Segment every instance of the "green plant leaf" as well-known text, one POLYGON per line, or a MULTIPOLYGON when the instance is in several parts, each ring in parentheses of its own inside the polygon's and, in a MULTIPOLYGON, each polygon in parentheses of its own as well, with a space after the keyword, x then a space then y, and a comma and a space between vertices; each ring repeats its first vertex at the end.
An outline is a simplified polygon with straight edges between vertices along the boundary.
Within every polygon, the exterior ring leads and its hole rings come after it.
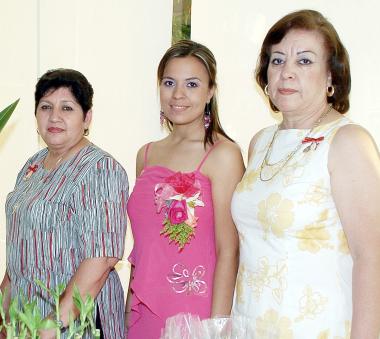
POLYGON ((56 322, 56 321, 53 320, 48 318, 46 318, 42 320, 39 326, 39 329, 50 329, 57 328, 58 326, 56 322))
POLYGON ((4 127, 7 122, 15 109, 20 99, 17 99, 16 101, 7 107, 2 111, 0 113, 0 132, 4 127))

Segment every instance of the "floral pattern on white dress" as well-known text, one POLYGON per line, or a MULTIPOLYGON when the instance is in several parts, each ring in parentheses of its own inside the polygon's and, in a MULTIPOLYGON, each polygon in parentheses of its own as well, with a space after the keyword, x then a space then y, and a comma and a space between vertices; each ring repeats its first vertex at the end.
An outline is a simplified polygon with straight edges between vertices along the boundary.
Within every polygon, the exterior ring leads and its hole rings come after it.
MULTIPOLYGON (((263 130, 257 140, 245 175, 235 191, 232 201, 232 214, 239 233, 240 245, 240 261, 233 308, 233 315, 248 317, 252 320, 258 338, 271 339, 342 339, 349 338, 352 310, 352 260, 346 238, 332 197, 329 172, 327 168, 329 149, 334 136, 340 127, 352 123, 349 119, 342 117, 337 120, 320 126, 313 131, 309 137, 316 138, 324 137, 317 147, 303 153, 308 144, 304 145, 271 180, 265 181, 260 180, 260 169, 269 144, 278 126, 273 126, 263 130)), ((278 163, 296 148, 310 130, 279 130, 274 142, 269 161, 272 164, 278 163)), ((263 174, 265 179, 279 169, 275 166, 265 167, 263 174)))

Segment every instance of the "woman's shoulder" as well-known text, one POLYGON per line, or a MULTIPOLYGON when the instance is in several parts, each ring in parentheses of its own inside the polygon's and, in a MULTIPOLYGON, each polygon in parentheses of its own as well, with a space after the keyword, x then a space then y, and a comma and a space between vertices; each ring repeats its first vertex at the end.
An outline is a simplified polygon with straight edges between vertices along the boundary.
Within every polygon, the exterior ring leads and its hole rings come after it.
POLYGON ((124 167, 121 164, 115 157, 108 152, 97 146, 93 144, 92 143, 89 147, 89 153, 93 152, 93 157, 92 155, 93 162, 91 165, 98 169, 102 168, 108 170, 116 170, 125 171, 124 167))
POLYGON ((219 172, 222 169, 227 171, 231 170, 232 171, 237 168, 239 169, 244 166, 244 164, 240 147, 238 144, 224 137, 219 137, 214 143, 214 145, 210 145, 208 152, 209 152, 207 160, 204 167, 205 170, 209 169, 209 172, 214 172, 217 168, 219 172))
POLYGON ((356 149, 359 147, 365 148, 370 145, 376 145, 376 144, 372 136, 367 129, 360 125, 352 122, 351 123, 345 124, 336 129, 335 135, 331 142, 331 146, 334 148, 343 149, 356 149))
POLYGON ((235 142, 223 136, 218 136, 217 140, 215 140, 213 145, 209 145, 210 155, 210 156, 214 154, 215 157, 233 157, 237 155, 241 154, 241 149, 239 145, 235 142))
POLYGON ((42 161, 45 157, 47 153, 47 148, 44 148, 38 151, 29 158, 26 163, 27 165, 35 163, 42 161))

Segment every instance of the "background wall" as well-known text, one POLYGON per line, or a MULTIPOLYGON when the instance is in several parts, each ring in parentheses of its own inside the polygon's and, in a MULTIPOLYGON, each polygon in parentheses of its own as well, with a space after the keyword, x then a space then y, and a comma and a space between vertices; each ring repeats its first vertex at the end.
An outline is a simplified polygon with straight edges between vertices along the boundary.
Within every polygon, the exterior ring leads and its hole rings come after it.
MULTIPOLYGON (((4 205, 7 193, 12 190, 19 169, 29 157, 44 146, 37 136, 33 112, 34 107, 33 94, 37 78, 50 68, 68 67, 77 69, 84 73, 95 89, 93 122, 90 131, 90 138, 94 143, 113 154, 125 167, 129 175, 132 189, 135 178, 135 155, 139 147, 150 140, 160 138, 163 134, 159 126, 159 107, 157 95, 155 74, 157 65, 163 53, 170 46, 172 0, 147 0, 143 1, 123 0, 67 0, 63 2, 56 0, 0 0, 0 110, 20 96, 20 103, 0 138, 0 280, 5 270, 5 224, 4 205)), ((284 2, 241 0, 193 0, 192 21, 192 38, 207 45, 214 53, 218 62, 219 74, 219 94, 222 122, 226 130, 241 146, 245 159, 249 141, 255 132, 279 118, 271 113, 253 80, 253 72, 260 46, 266 32, 273 23, 288 12, 303 8, 312 8, 320 11, 331 20, 350 54, 352 75, 352 88, 350 117, 370 130, 376 141, 380 143, 379 90, 380 68, 377 61, 380 50, 377 38, 380 34, 380 24, 377 17, 380 7, 376 0, 318 0, 297 0, 284 2)), ((128 265, 124 260, 119 266, 125 288, 128 283, 128 265)), ((131 249, 132 237, 127 234, 126 257, 131 249)))

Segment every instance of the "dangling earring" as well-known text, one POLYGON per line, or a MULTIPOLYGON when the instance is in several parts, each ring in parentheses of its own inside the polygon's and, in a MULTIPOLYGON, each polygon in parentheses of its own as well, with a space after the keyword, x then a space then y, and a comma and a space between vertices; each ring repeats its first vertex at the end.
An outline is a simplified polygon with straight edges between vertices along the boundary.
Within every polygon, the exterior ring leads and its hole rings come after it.
POLYGON ((40 134, 40 133, 37 127, 36 131, 39 136, 40 134))
POLYGON ((210 103, 207 103, 205 108, 204 117, 204 127, 206 131, 209 127, 211 122, 211 118, 210 103))
POLYGON ((327 94, 328 97, 332 97, 334 95, 335 91, 335 89, 333 85, 329 86, 328 86, 326 90, 327 94))
POLYGON ((160 124, 162 127, 165 121, 165 116, 163 111, 161 109, 160 114, 160 124))
POLYGON ((84 130, 83 136, 84 134, 84 136, 88 136, 89 134, 89 129, 87 128, 85 129, 84 130))
POLYGON ((269 84, 266 84, 265 88, 264 86, 264 92, 267 97, 269 97, 269 94, 268 90, 269 84))

